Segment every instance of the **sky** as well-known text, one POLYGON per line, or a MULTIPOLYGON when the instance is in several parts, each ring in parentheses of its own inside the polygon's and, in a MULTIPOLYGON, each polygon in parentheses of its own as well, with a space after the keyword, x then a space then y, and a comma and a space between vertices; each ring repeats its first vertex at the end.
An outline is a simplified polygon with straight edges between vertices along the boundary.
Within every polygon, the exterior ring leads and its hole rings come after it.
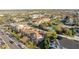
POLYGON ((79 4, 78 0, 0 0, 0 9, 78 9, 79 8, 79 4))

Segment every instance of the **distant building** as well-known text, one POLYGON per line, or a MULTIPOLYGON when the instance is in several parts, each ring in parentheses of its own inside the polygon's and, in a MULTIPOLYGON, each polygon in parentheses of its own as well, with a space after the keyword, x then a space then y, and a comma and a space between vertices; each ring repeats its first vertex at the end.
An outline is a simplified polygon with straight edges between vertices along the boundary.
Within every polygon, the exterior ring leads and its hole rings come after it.
POLYGON ((24 18, 20 18, 14 17, 12 20, 16 22, 20 22, 24 20, 24 18))
POLYGON ((37 18, 32 20, 32 22, 36 25, 38 25, 42 23, 50 21, 50 18, 43 17, 41 18, 37 18))
POLYGON ((39 30, 31 27, 27 25, 27 26, 20 24, 12 23, 10 24, 12 28, 12 29, 17 30, 19 33, 20 31, 22 35, 26 36, 31 39, 34 43, 39 44, 37 43, 43 40, 43 34, 41 33, 44 33, 39 30))
POLYGON ((44 17, 45 16, 39 13, 33 13, 35 14, 31 14, 30 16, 32 19, 44 17))
POLYGON ((23 30, 21 31, 24 32, 34 43, 38 44, 38 41, 39 43, 42 39, 43 41, 43 37, 40 33, 40 31, 39 33, 36 29, 30 28, 28 29, 26 28, 23 30))

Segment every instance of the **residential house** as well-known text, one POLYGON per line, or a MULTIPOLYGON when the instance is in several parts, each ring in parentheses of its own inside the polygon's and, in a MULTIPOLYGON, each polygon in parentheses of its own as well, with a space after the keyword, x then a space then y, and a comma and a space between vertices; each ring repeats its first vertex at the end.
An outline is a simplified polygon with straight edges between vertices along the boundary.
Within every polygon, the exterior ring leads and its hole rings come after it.
POLYGON ((42 23, 50 21, 50 18, 46 17, 41 17, 43 18, 37 18, 32 20, 33 24, 38 25, 42 23))

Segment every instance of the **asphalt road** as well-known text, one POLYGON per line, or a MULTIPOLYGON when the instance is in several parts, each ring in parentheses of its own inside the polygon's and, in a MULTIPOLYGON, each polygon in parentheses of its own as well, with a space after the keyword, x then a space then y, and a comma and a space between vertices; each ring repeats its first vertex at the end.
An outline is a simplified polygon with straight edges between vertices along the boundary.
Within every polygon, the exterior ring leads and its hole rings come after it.
POLYGON ((65 38, 61 40, 59 40, 61 46, 62 46, 68 49, 79 49, 79 41, 70 40, 65 38))
POLYGON ((9 41, 10 39, 7 35, 6 37, 5 31, 4 33, 1 29, 0 32, 1 32, 4 34, 0 34, 0 36, 6 43, 9 47, 11 49, 19 49, 21 48, 14 43, 12 45, 9 41))

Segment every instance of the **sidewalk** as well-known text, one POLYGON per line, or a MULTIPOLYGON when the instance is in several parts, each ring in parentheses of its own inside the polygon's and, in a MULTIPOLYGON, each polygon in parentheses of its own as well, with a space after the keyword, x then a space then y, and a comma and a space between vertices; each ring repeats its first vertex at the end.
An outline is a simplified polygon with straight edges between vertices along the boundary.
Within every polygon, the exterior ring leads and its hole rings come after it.
POLYGON ((79 41, 79 37, 77 36, 71 37, 63 35, 57 35, 59 36, 72 40, 74 40, 79 41))

